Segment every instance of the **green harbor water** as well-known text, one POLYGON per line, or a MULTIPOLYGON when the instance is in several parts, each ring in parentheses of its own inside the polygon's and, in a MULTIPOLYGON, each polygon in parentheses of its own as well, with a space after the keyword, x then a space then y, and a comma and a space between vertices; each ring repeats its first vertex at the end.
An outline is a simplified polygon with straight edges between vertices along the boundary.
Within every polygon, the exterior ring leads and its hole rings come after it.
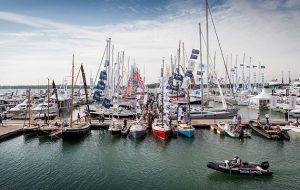
POLYGON ((144 139, 138 141, 128 137, 124 138, 112 137, 107 131, 99 130, 92 130, 90 135, 84 138, 70 141, 60 139, 55 141, 43 138, 20 136, 0 143, 0 189, 7 189, 296 189, 300 187, 300 175, 299 154, 300 141, 295 140, 287 141, 271 141, 255 135, 250 139, 246 139, 242 141, 225 136, 221 137, 208 129, 197 130, 193 139, 180 137, 164 142, 153 137, 150 132, 144 139), (268 177, 232 176, 214 171, 205 167, 208 161, 231 159, 235 153, 240 155, 243 161, 256 161, 269 160, 271 165, 270 169, 274 172, 274 176, 268 177))
MULTIPOLYGON (((252 132, 252 138, 241 141, 227 136, 222 137, 208 129, 197 129, 194 138, 190 139, 179 136, 164 142, 154 137, 149 130, 145 139, 137 140, 130 138, 112 137, 106 130, 92 130, 90 134, 82 139, 66 140, 53 140, 46 138, 30 137, 22 135, 0 143, 0 189, 102 189, 300 189, 300 167, 299 162, 300 154, 299 150, 300 140, 293 138, 289 141, 270 141, 252 132), (233 176, 214 171, 205 166, 210 161, 232 159, 235 154, 239 154, 243 161, 262 161, 267 160, 271 163, 270 170, 274 172, 273 176, 267 177, 233 176)), ((244 119, 252 119, 256 118, 257 110, 241 107, 240 112, 244 119)), ((283 113, 266 111, 261 113, 262 117, 266 113, 270 114, 272 118, 283 118, 283 113)), ((78 108, 75 113, 82 112, 84 108, 78 108)))

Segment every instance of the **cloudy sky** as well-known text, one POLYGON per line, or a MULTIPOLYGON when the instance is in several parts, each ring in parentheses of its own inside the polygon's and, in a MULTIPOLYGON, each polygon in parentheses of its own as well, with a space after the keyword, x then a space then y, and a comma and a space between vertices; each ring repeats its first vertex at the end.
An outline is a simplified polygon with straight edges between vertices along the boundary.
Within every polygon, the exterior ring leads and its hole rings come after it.
MULTIPOLYGON (((115 52, 125 50, 126 61, 128 56, 140 66, 142 71, 145 64, 146 83, 157 82, 162 58, 163 56, 169 64, 171 54, 175 55, 179 40, 185 43, 186 53, 190 54, 192 48, 199 48, 198 22, 205 26, 205 17, 204 0, 105 0, 42 0, 0 0, 0 85, 20 85, 46 83, 46 77, 54 79, 60 84, 65 76, 69 76, 71 71, 72 56, 74 52, 76 68, 83 62, 88 78, 95 75, 105 47, 106 39, 110 37, 115 47, 115 52)), ((291 71, 292 77, 299 77, 300 63, 300 0, 208 0, 210 5, 225 57, 232 54, 234 64, 237 55, 238 64, 242 63, 243 54, 246 53, 246 65, 252 56, 252 64, 258 65, 259 61, 266 66, 266 78, 270 80, 276 77, 281 79, 281 70, 287 76, 288 71, 291 71)), ((216 69, 220 76, 225 71, 212 26, 210 21, 210 50, 213 55, 216 51, 216 69)))

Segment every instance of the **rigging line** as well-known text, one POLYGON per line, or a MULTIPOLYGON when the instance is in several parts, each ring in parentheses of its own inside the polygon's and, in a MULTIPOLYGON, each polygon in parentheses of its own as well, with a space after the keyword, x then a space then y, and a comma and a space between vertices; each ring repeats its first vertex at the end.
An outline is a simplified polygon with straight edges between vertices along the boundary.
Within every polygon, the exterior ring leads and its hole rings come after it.
MULTIPOLYGON (((228 72, 227 66, 226 65, 224 56, 222 48, 220 42, 216 29, 215 25, 214 20, 211 13, 210 7, 208 5, 208 8, 212 22, 214 29, 215 33, 218 43, 222 57, 223 63, 225 67, 226 72, 228 80, 229 80, 230 85, 232 85, 228 72)), ((235 94, 233 88, 231 89, 232 91, 233 97, 235 100, 235 94)))
POLYGON ((95 84, 97 80, 96 80, 98 77, 102 64, 104 57, 105 54, 107 50, 107 46, 105 46, 105 49, 103 53, 99 68, 98 69, 94 82, 93 86, 95 86, 95 84))

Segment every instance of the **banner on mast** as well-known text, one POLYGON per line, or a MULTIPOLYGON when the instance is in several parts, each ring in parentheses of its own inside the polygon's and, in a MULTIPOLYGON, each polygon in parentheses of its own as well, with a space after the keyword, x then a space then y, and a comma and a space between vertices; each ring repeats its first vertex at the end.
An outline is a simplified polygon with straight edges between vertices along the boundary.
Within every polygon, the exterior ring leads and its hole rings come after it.
POLYGON ((177 82, 178 81, 182 82, 183 80, 183 76, 182 75, 174 74, 174 78, 177 82))
POLYGON ((289 109, 295 109, 296 101, 296 96, 289 96, 288 101, 289 99, 289 109))
POLYGON ((109 107, 110 109, 111 104, 110 103, 111 101, 109 99, 105 98, 102 103, 102 106, 108 109, 109 107))

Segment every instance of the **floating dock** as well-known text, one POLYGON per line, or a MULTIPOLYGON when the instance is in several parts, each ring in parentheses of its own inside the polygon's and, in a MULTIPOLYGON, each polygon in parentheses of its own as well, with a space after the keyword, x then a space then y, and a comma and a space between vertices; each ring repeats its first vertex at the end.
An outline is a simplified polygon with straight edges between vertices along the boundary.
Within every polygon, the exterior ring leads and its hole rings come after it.
MULTIPOLYGON (((29 121, 19 120, 6 120, 6 123, 4 120, 4 126, 0 126, 0 142, 13 137, 16 136, 23 134, 23 130, 24 122, 26 125, 29 121)), ((217 133, 222 133, 220 129, 217 127, 216 123, 219 122, 228 122, 233 120, 231 119, 195 119, 191 121, 192 125, 197 129, 208 128, 210 128, 217 131, 217 133)), ((108 129, 111 122, 110 120, 106 120, 102 123, 97 120, 91 120, 91 126, 90 124, 91 129, 108 129)), ((287 125, 288 123, 289 122, 282 120, 284 119, 276 119, 270 121, 271 126, 272 125, 287 125)), ((172 124, 172 130, 175 136, 176 134, 176 122, 175 120, 172 124)), ((57 131, 55 132, 57 133, 53 132, 52 136, 54 137, 59 136, 61 132, 57 131)), ((128 124, 131 125, 134 121, 135 120, 127 120, 128 124)), ((249 120, 245 120, 241 123, 247 125, 249 122, 249 120)), ((143 120, 141 122, 148 127, 147 122, 143 120)), ((124 120, 120 120, 121 125, 123 121, 124 120)))

